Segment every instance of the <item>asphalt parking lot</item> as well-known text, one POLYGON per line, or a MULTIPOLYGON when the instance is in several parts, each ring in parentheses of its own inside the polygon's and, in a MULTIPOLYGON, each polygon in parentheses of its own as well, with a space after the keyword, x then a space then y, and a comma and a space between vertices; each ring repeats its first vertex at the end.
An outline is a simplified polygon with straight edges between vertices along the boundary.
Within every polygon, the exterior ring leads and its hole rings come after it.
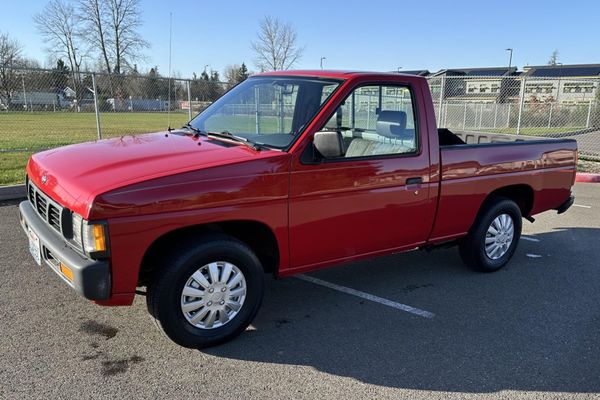
POLYGON ((505 269, 493 274, 474 273, 463 266, 455 249, 438 250, 428 253, 417 251, 312 273, 310 277, 431 313, 430 318, 301 279, 269 280, 263 307, 251 328, 233 342, 203 351, 180 348, 161 335, 147 314, 144 298, 138 297, 132 308, 102 308, 80 298, 47 268, 37 267, 28 253, 26 238, 19 225, 16 202, 0 206, 0 398, 272 398, 337 398, 344 399, 389 398, 433 399, 442 398, 600 398, 600 184, 579 184, 575 186, 576 206, 560 216, 550 212, 539 215, 535 224, 524 223, 524 236, 512 261, 505 269))

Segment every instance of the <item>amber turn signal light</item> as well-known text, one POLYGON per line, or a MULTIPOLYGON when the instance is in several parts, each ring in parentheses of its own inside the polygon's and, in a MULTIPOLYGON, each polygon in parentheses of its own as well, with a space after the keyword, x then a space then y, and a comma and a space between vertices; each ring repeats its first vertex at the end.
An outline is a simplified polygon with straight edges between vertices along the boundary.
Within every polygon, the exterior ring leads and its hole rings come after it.
POLYGON ((60 266, 60 270, 63 275, 70 281, 73 281, 73 277, 74 277, 72 270, 63 263, 61 261, 60 266))
POLYGON ((95 251, 105 251, 106 249, 106 243, 105 239, 104 226, 100 224, 96 224, 94 225, 93 226, 93 235, 95 246, 95 251))

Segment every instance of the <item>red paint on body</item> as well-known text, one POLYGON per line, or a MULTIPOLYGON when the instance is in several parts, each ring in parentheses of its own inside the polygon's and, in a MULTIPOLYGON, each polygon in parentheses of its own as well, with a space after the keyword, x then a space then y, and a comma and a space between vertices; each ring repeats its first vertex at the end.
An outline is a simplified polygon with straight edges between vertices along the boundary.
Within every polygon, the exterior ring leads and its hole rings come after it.
POLYGON ((142 260, 150 245, 162 236, 180 228, 229 221, 253 221, 268 227, 276 238, 279 255, 278 275, 284 276, 340 263, 446 241, 466 235, 486 197, 496 190, 515 185, 530 187, 534 195, 530 215, 558 207, 568 199, 575 179, 576 142, 570 141, 494 146, 457 146, 440 149, 433 105, 426 79, 409 75, 329 71, 287 71, 270 74, 341 79, 342 84, 288 151, 265 150, 257 151, 244 146, 219 146, 206 139, 163 132, 73 145, 36 154, 29 161, 27 171, 30 179, 56 201, 87 219, 108 221, 111 249, 112 299, 99 303, 105 305, 129 305, 133 299, 142 260), (312 146, 312 136, 326 122, 346 96, 359 85, 401 83, 412 87, 416 105, 419 149, 416 155, 303 164, 300 157, 307 146, 312 146), (408 178, 421 178, 423 184, 406 186, 408 178), (45 185, 40 180, 44 173, 48 179, 45 185))

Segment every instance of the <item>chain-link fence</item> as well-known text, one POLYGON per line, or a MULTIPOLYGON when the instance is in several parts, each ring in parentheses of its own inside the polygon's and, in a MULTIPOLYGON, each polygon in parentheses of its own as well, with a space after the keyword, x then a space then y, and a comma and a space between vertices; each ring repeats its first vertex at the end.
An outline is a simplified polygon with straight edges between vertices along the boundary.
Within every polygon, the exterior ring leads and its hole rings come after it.
POLYGON ((541 137, 572 138, 577 140, 581 158, 600 160, 600 78, 546 77, 529 77, 525 74, 520 76, 433 76, 428 79, 433 99, 438 125, 452 130, 466 132, 470 131, 498 133, 541 137))
POLYGON ((221 95, 229 88, 227 84, 216 80, 199 78, 191 80, 174 78, 170 79, 154 75, 113 75, 87 72, 75 73, 53 70, 31 69, 11 69, 0 66, 0 185, 19 183, 24 180, 24 167, 29 156, 34 152, 63 145, 103 138, 164 130, 169 127, 180 127, 221 95))
MULTIPOLYGON (((86 72, 74 73, 57 70, 27 69, 13 69, 0 66, 0 185, 23 182, 24 167, 29 156, 34 152, 67 144, 109 137, 157 131, 182 125, 220 96, 229 88, 228 84, 209 79, 170 79, 151 74, 143 75, 113 75, 86 72)), ((525 76, 433 76, 428 79, 434 103, 438 125, 457 131, 481 131, 545 137, 565 137, 578 139, 581 157, 600 161, 600 78, 534 78, 525 76)), ((377 115, 369 115, 371 108, 368 103, 379 100, 366 94, 360 101, 365 103, 363 116, 359 104, 356 118, 362 118, 374 126, 377 115)), ((275 104, 258 111, 264 116, 284 115, 275 104)), ((251 116, 257 113, 253 106, 241 104, 233 111, 251 116)), ((397 107, 407 106, 399 103, 397 107)))

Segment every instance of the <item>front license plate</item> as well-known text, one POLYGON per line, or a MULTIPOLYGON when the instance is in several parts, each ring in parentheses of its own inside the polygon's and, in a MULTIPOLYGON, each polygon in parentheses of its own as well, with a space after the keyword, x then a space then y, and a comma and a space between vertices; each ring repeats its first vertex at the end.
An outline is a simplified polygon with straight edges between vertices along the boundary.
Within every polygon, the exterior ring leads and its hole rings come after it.
POLYGON ((29 246, 29 250, 31 254, 35 260, 38 265, 41 265, 41 257, 40 242, 38 237, 36 233, 34 232, 29 228, 28 227, 29 246))

